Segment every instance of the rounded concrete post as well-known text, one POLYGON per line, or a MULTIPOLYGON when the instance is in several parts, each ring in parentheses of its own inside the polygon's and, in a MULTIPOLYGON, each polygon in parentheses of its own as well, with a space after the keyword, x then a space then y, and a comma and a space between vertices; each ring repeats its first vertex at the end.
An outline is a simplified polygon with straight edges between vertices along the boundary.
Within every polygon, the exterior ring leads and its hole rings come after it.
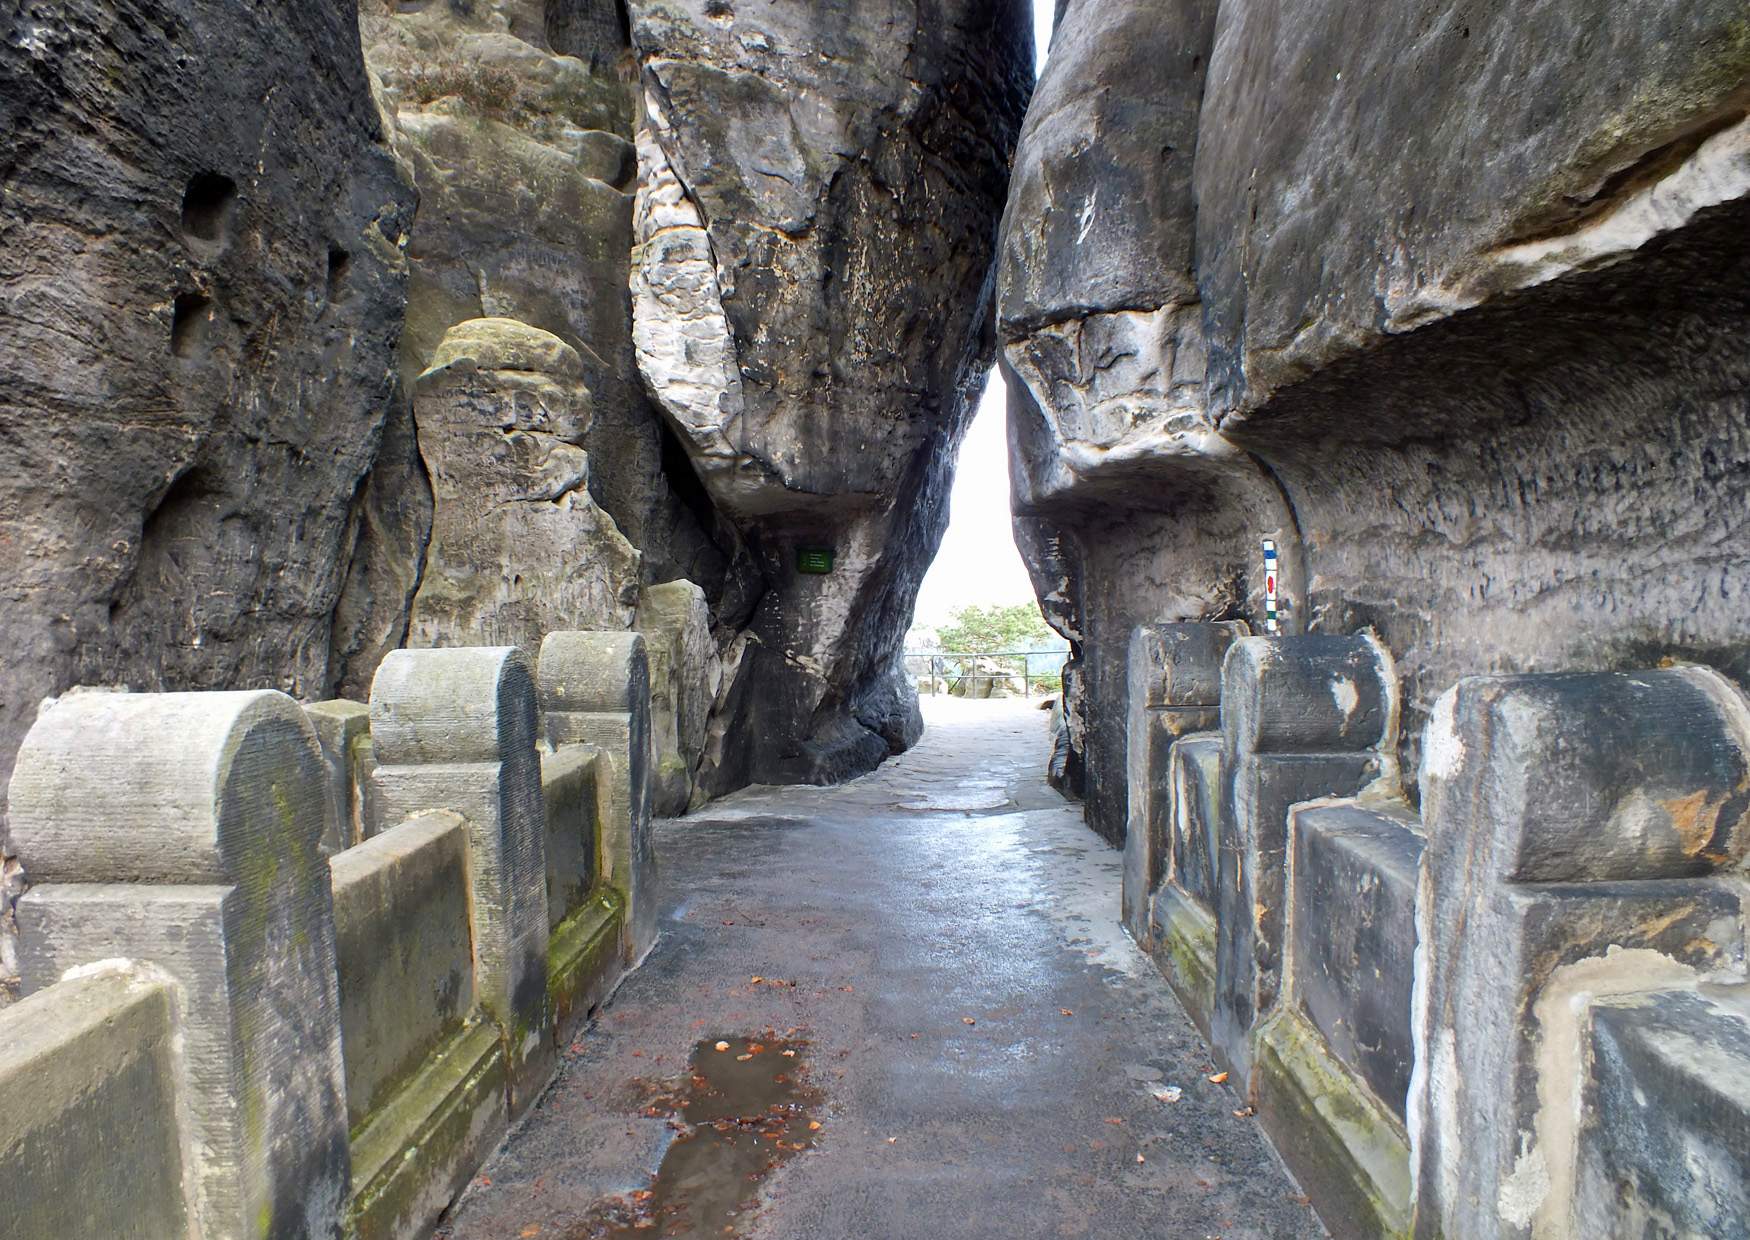
POLYGON ((38 991, 73 967, 122 956, 150 961, 177 982, 188 1124, 186 1157, 203 1230, 213 1236, 339 1235, 350 1175, 329 868, 320 850, 328 793, 321 748, 301 708, 283 693, 262 692, 70 695, 47 707, 20 750, 11 786, 11 836, 36 886, 19 903, 24 985, 38 991))
POLYGON ((538 669, 547 742, 556 748, 575 743, 597 746, 611 767, 601 782, 605 802, 600 834, 603 876, 626 900, 626 955, 629 963, 641 957, 656 937, 655 861, 650 827, 652 760, 648 658, 643 637, 636 633, 559 632, 546 636, 538 669))
POLYGON ((1214 1047, 1233 1069, 1252 1077, 1256 1028, 1278 998, 1285 927, 1288 812, 1292 805, 1309 800, 1353 795, 1377 780, 1394 777, 1398 706, 1396 673, 1389 652, 1369 634, 1244 637, 1230 645, 1222 669, 1222 799, 1216 917, 1215 1003, 1210 1022, 1214 1047))
POLYGON ((1744 900, 1740 869, 1750 846, 1750 714, 1739 691, 1717 672, 1688 667, 1641 672, 1509 675, 1465 679, 1440 697, 1427 725, 1420 778, 1427 842, 1417 900, 1416 1057, 1407 1118, 1418 1182, 1418 1236, 1595 1234, 1572 1224, 1587 1189, 1575 1167, 1587 1101, 1582 1086, 1589 1005, 1602 999, 1699 990, 1710 978, 1743 976, 1744 900))
POLYGON ((546 900, 545 815, 540 759, 536 748, 537 714, 533 674, 527 655, 513 647, 398 650, 385 657, 373 681, 370 712, 377 767, 371 778, 385 824, 430 811, 452 811, 467 821, 479 1000, 506 1031, 510 1048, 513 1110, 520 1112, 538 1095, 554 1065, 547 1030, 547 958, 549 922, 546 900))

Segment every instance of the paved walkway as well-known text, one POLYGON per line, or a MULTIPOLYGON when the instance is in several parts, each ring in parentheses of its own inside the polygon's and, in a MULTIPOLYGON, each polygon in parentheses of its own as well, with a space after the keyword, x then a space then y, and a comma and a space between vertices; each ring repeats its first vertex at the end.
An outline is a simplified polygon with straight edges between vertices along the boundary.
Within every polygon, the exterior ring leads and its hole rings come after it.
POLYGON ((456 1240, 733 1235, 762 1240, 1020 1240, 1035 1237, 1315 1237, 1323 1234, 1228 1089, 1205 1080, 1214 1069, 1198 1036, 1157 974, 1117 927, 1119 857, 1081 824, 1078 811, 1044 785, 1045 715, 1021 703, 931 702, 929 731, 920 746, 868 777, 838 788, 749 789, 657 830, 666 898, 661 942, 568 1054, 561 1078, 465 1197, 446 1233, 456 1240), (757 1113, 738 1124, 697 1101, 721 1087, 724 1069, 776 1091, 740 1105, 757 1113), (764 1150, 757 1168, 676 1139, 687 1131, 764 1150))

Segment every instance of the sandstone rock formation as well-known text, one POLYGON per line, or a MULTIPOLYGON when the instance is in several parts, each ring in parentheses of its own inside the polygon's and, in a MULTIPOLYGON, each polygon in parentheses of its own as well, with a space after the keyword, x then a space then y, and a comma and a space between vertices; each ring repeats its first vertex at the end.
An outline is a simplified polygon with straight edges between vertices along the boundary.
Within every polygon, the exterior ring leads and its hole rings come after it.
POLYGON ((917 735, 916 707, 893 672, 916 586, 939 536, 952 455, 989 356, 990 256, 1030 75, 1025 7, 1012 0, 921 6, 611 3, 606 0, 407 0, 276 16, 200 0, 77 1, 0 18, 0 378, 0 564, 12 657, 0 671, 0 784, 39 699, 81 683, 172 689, 274 685, 307 698, 364 697, 382 656, 404 643, 535 642, 551 628, 657 626, 687 673, 673 677, 670 809, 755 779, 836 778, 864 769, 917 735), (833 548, 831 575, 799 577, 797 547, 833 548), (686 596, 673 615, 653 591, 674 583, 686 596))
POLYGON ((1750 672, 1734 601, 1744 582, 1734 547, 1747 524, 1731 480, 1750 463, 1745 412, 1746 223, 1750 188, 1742 11, 1720 1, 1638 12, 1595 41, 1571 38, 1590 10, 1559 0, 1505 14, 1451 4, 1393 14, 1336 0, 1149 4, 1070 0, 1023 136, 1004 232, 1000 332, 1018 403, 1012 419, 1018 514, 1048 613, 1073 642, 1087 678, 1082 708, 1090 820, 1112 839, 1124 833, 1124 648, 1136 623, 1244 618, 1263 631, 1261 540, 1279 544, 1287 632, 1376 632, 1396 657, 1403 690, 1402 769, 1414 772, 1422 721, 1435 695, 1468 672, 1640 666, 1666 657, 1709 662, 1742 679, 1750 672))
POLYGON ((720 708, 750 723, 713 754, 712 788, 746 781, 831 780, 865 769, 914 740, 922 724, 897 662, 917 585, 941 535, 951 461, 987 363, 987 278, 1011 147, 1028 91, 1030 43, 1023 6, 1003 0, 963 0, 938 7, 666 0, 629 6, 643 89, 634 275, 635 337, 640 372, 714 504, 745 541, 763 584, 720 708), (799 573, 799 551, 832 550, 830 574, 799 573))
POLYGON ((415 388, 419 449, 432 485, 436 509, 422 577, 412 605, 408 640, 415 646, 487 644, 537 649, 546 633, 566 629, 625 629, 632 624, 639 588, 639 554, 588 495, 590 457, 581 446, 589 426, 589 392, 582 382, 583 365, 577 351, 551 334, 509 319, 479 319, 450 328, 415 388))
POLYGON ((333 5, 241 6, 216 0, 72 0, 51 6, 13 5, 0 18, 0 583, 0 788, 41 699, 76 684, 129 684, 139 689, 272 687, 323 697, 328 680, 331 625, 360 524, 357 500, 391 418, 413 196, 396 171, 367 84, 353 15, 333 5))

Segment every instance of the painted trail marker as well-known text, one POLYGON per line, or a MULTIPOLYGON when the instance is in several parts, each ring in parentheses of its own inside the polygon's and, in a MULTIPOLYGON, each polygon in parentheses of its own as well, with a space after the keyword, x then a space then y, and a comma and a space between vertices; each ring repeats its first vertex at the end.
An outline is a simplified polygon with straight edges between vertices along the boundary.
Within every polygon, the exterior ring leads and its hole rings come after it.
POLYGON ((1279 564, 1275 540, 1265 539, 1262 543, 1264 561, 1265 583, 1265 627, 1268 634, 1277 634, 1279 630, 1278 610, 1279 598, 1278 590, 1279 576, 1279 564))

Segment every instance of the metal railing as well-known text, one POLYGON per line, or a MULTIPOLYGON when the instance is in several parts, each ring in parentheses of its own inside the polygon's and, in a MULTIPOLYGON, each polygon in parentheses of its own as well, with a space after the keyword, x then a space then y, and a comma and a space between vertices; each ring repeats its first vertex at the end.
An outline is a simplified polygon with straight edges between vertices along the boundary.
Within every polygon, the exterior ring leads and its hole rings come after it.
POLYGON ((1069 654, 1066 650, 1047 651, 958 652, 909 651, 904 655, 908 672, 915 677, 922 692, 926 676, 930 695, 936 696, 944 692, 953 695, 957 687, 964 686, 963 696, 995 696, 999 681, 1007 691, 1018 681, 1022 697, 1031 697, 1035 686, 1055 694, 1061 687, 1061 666, 1069 654), (1049 670, 1033 671, 1034 662, 1049 663, 1049 670), (979 667, 980 662, 998 664, 997 668, 979 667), (981 694, 974 691, 988 685, 987 691, 981 694))

